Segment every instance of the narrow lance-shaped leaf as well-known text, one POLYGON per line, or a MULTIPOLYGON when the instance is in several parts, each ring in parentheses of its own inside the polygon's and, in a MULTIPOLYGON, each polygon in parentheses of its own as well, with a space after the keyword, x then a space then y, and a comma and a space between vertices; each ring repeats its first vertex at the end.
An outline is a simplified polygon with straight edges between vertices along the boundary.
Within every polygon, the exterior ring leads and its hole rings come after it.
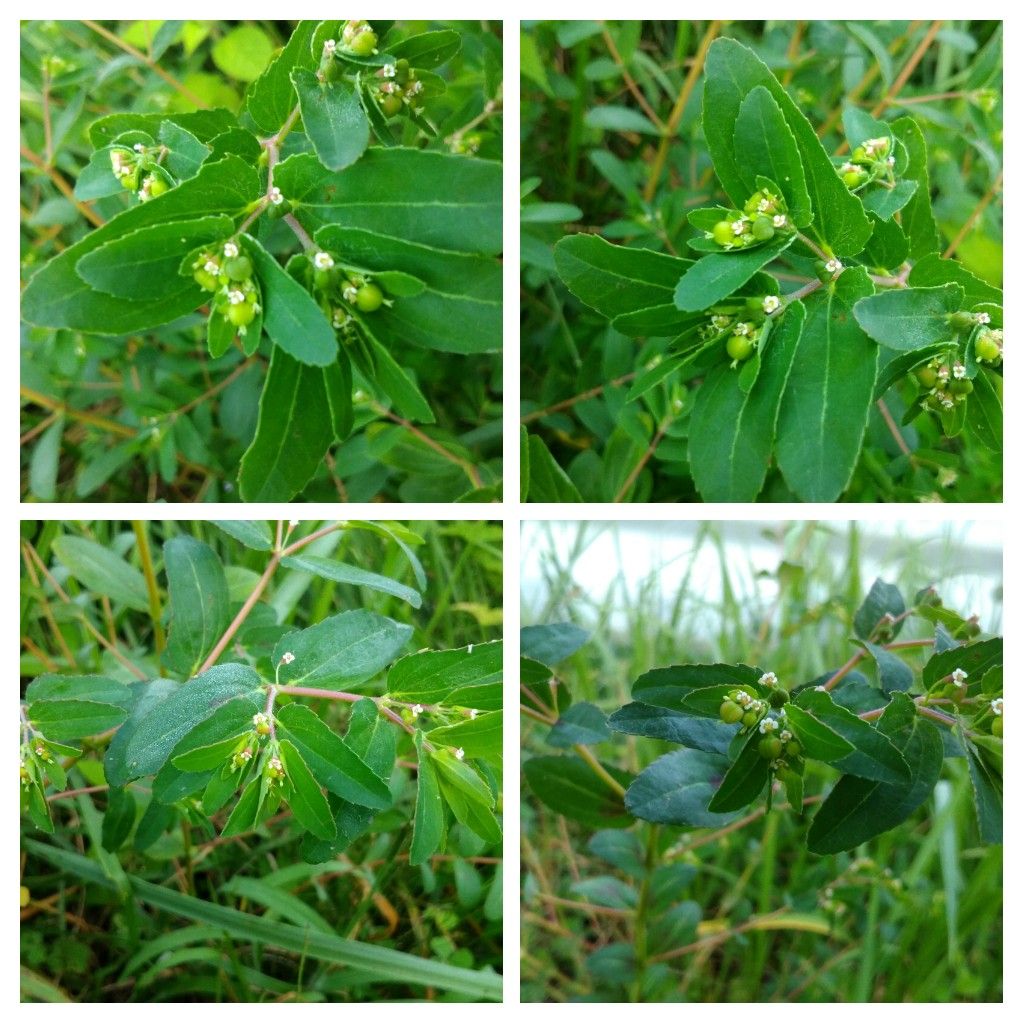
POLYGON ((722 813, 739 810, 747 806, 760 796, 769 780, 770 772, 768 759, 761 756, 758 749, 760 734, 755 730, 747 740, 735 761, 729 768, 708 805, 708 811, 712 813, 722 813))
POLYGON ((410 864, 415 867, 425 862, 443 847, 445 832, 445 811, 434 767, 428 753, 424 748, 422 733, 416 732, 415 739, 418 764, 416 802, 414 815, 412 844, 410 850, 410 864))
POLYGON ((326 579, 383 592, 399 598, 418 609, 422 603, 422 597, 418 592, 394 579, 324 557, 304 554, 282 558, 282 566, 311 573, 326 579))
POLYGON ((91 701, 73 699, 36 701, 29 707, 29 719, 34 729, 45 737, 57 740, 71 740, 96 735, 118 726, 128 717, 123 707, 91 701))
POLYGON ((310 48, 310 41, 318 24, 317 20, 301 20, 293 30, 285 46, 256 81, 250 86, 246 99, 246 109, 259 129, 268 134, 273 134, 280 129, 297 103, 291 77, 294 68, 316 68, 320 55, 312 55, 310 48))
POLYGON ((913 195, 901 211, 901 225, 910 243, 910 258, 915 261, 935 255, 940 247, 938 230, 931 207, 930 188, 926 143, 920 128, 912 117, 902 117, 891 123, 892 133, 906 147, 909 157, 908 166, 903 175, 904 180, 914 180, 918 185, 913 195))
POLYGON ((280 739, 281 757, 289 786, 288 801, 299 823, 319 838, 329 840, 336 835, 336 827, 327 802, 317 781, 295 746, 287 739, 280 739))

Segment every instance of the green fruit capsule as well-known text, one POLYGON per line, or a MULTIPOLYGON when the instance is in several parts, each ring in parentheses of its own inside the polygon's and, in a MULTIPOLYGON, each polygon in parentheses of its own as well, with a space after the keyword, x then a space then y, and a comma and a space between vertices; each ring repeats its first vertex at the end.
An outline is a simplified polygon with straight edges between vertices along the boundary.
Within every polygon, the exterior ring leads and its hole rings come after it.
POLYGON ((727 221, 719 221, 714 226, 712 230, 713 241, 722 246, 733 243, 736 238, 731 223, 727 221))
POLYGON ((410 79, 410 65, 408 60, 404 58, 399 58, 395 64, 395 80, 401 85, 406 84, 410 79))
POLYGON ((248 257, 241 255, 227 261, 224 266, 224 271, 232 281, 238 282, 248 280, 252 274, 252 265, 248 257))
POLYGON ((862 146, 857 146, 854 150, 851 157, 851 162, 858 163, 864 163, 869 161, 869 158, 864 147, 862 146))
POLYGON ((384 297, 380 288, 371 283, 366 283, 357 290, 355 301, 357 308, 364 312, 372 312, 378 309, 382 305, 384 297))
POLYGON ((994 718, 991 725, 991 734, 1000 738, 1003 736, 1003 716, 999 715, 994 718))
POLYGON ((357 56, 371 56, 375 49, 377 44, 377 36, 372 30, 367 28, 362 31, 348 44, 347 49, 357 56))
POLYGON ((734 334, 728 338, 726 345, 726 350, 729 357, 737 361, 743 361, 749 358, 752 354, 755 346, 753 341, 749 334, 744 334, 740 335, 734 334))
POLYGON ((798 757, 802 752, 802 747, 798 740, 792 739, 785 744, 785 752, 788 757, 798 757))
POLYGON ((744 714, 742 708, 737 704, 730 700, 725 700, 720 707, 720 717, 722 721, 728 724, 734 724, 740 721, 744 714))
POLYGON ((743 715, 741 721, 744 726, 750 727, 756 724, 759 717, 757 713, 753 711, 746 711, 743 715))
POLYGON ((763 242, 772 239, 775 233, 771 217, 763 216, 759 216, 753 221, 752 232, 755 240, 763 242))
POLYGON ((769 696, 769 702, 773 708, 778 709, 784 706, 788 700, 788 692, 780 688, 773 688, 769 696))
POLYGON ((193 277, 197 284, 206 291, 215 292, 218 287, 218 280, 216 276, 203 268, 199 268, 194 272, 193 277))
POLYGON ((966 311, 959 311, 949 315, 949 324, 954 330, 959 332, 972 330, 975 326, 977 322, 973 314, 966 311))
POLYGON ((924 389, 929 390, 935 386, 938 380, 936 369, 932 366, 926 365, 917 368, 913 373, 919 383, 924 389))
POLYGON ((235 304, 231 304, 227 310, 227 318, 235 327, 242 327, 250 325, 255 317, 255 312, 253 306, 245 302, 235 304))
POLYGON ((166 181, 158 175, 154 174, 149 185, 149 193, 151 197, 157 197, 167 192, 170 187, 166 181))
POLYGON ((393 92, 391 93, 382 95, 379 100, 379 105, 381 110, 385 117, 390 118, 396 116, 403 108, 403 103, 400 95, 393 92))
POLYGON ((973 392, 974 388, 973 382, 968 379, 964 378, 951 380, 948 385, 949 391, 955 395, 968 395, 973 392))
POLYGON ((1000 358, 1001 352, 999 345, 988 333, 982 333, 977 338, 975 344, 975 353, 978 360, 991 363, 995 362, 1000 358))
POLYGON ((783 745, 780 739, 774 736, 765 736, 758 742, 758 751, 761 757, 769 760, 773 760, 779 757, 783 749, 783 745))
POLYGON ((854 171, 849 171, 844 173, 842 179, 844 183, 848 188, 853 189, 859 186, 865 179, 861 173, 854 171))

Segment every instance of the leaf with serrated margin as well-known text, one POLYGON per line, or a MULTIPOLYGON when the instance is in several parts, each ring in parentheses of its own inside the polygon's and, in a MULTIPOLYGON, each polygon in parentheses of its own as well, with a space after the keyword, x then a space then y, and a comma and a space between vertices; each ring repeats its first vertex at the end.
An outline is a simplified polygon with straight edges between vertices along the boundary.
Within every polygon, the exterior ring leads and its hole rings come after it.
POLYGON ((613 730, 631 735, 643 736, 679 744, 685 747, 720 754, 726 754, 739 727, 717 720, 695 716, 638 702, 632 702, 614 712, 608 719, 608 724, 613 730))
POLYGON ((1001 637, 994 637, 933 654, 923 668, 922 677, 925 687, 929 687, 958 668, 966 672, 969 680, 979 679, 994 666, 1001 665, 1003 661, 1003 641, 1001 637))
POLYGON ((641 820, 684 827, 709 828, 721 827, 738 817, 738 812, 714 813, 707 808, 716 787, 716 782, 725 775, 729 763, 724 757, 698 750, 678 750, 660 757, 639 774, 626 792, 625 803, 627 810, 641 820))
POLYGON ((301 20, 294 28, 285 46, 249 88, 246 98, 246 109, 260 131, 272 134, 279 130, 295 106, 297 101, 291 79, 292 70, 298 68, 316 69, 319 57, 314 58, 310 50, 310 41, 318 24, 317 20, 301 20))
POLYGON ((410 864, 417 867, 443 848, 446 832, 445 808, 433 763, 424 748, 422 733, 416 732, 415 738, 418 766, 416 803, 413 822, 413 833, 410 851, 410 864))
POLYGON ((708 811, 714 813, 724 813, 743 809, 760 796, 769 780, 770 773, 769 760, 761 756, 758 749, 761 736, 755 731, 750 735, 736 759, 729 768, 708 805, 708 811))
POLYGON ((438 651, 423 651, 400 658, 389 670, 387 680, 388 697, 407 703, 436 704, 467 707, 482 710, 500 710, 502 705, 503 645, 501 640, 458 649, 438 651))
POLYGON ((651 705, 677 711, 683 709, 683 699, 692 691, 717 685, 726 685, 745 689, 753 695, 767 698, 768 688, 760 686, 758 681, 764 673, 761 669, 745 665, 704 664, 670 666, 651 670, 640 676, 632 685, 632 695, 635 700, 651 705))
POLYGON ((353 84, 343 78, 333 82, 321 81, 312 71, 300 68, 292 72, 292 82, 298 96, 304 129, 321 163, 330 170, 340 171, 354 163, 362 156, 369 142, 369 124, 353 84))
POLYGON ((854 316, 863 331, 874 340, 887 347, 901 351, 910 351, 951 339, 953 333, 949 323, 949 315, 963 307, 964 291, 959 284, 952 283, 930 288, 895 289, 868 296, 857 301, 854 307, 854 316))
POLYGON ((926 143, 917 123, 911 117, 904 117, 890 123, 894 136, 906 147, 909 157, 908 166, 903 175, 904 179, 916 181, 917 187, 911 199, 901 210, 901 226, 910 243, 910 258, 916 261, 936 254, 940 247, 939 234, 931 207, 930 190, 926 143))

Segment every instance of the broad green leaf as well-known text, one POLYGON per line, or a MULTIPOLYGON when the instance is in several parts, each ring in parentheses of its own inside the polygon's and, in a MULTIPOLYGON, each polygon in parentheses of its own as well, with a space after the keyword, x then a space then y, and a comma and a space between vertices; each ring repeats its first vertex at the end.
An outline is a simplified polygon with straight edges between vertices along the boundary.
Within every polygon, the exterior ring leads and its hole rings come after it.
POLYGON ((387 679, 388 697, 407 703, 435 704, 489 711, 502 709, 503 641, 493 641, 457 649, 438 651, 423 651, 403 657, 390 668, 387 679))
POLYGON ((292 81, 298 96, 304 129, 321 163, 330 170, 339 171, 351 165, 361 157, 369 142, 369 125, 353 84, 344 78, 332 82, 320 81, 312 71, 299 68, 292 72, 292 81))
MULTIPOLYGON (((173 748, 169 758, 173 765, 180 756, 228 740, 237 741, 239 737, 252 730, 254 725, 253 718, 256 713, 264 710, 265 702, 261 693, 252 693, 236 697, 219 706, 215 712, 195 726, 173 748)), ((199 768, 187 769, 175 765, 183 770, 208 770, 199 768)))
POLYGON ((861 257, 865 266, 881 273, 893 273, 904 264, 909 254, 909 241, 901 226, 895 220, 883 221, 876 216, 870 215, 873 228, 872 236, 868 241, 861 257))
POLYGON ((311 573, 320 577, 342 583, 365 587, 395 596, 417 608, 422 604, 421 595, 415 590, 388 577, 373 573, 356 566, 350 566, 332 559, 319 556, 302 554, 283 558, 281 564, 286 567, 311 573))
POLYGON ((715 252, 705 255, 686 271, 676 286, 673 297, 676 307, 685 311, 697 311, 706 309, 730 295, 749 281, 756 273, 786 250, 797 237, 794 233, 779 235, 762 246, 734 252, 715 252))
POLYGON ((779 106, 799 149, 814 218, 814 231, 841 257, 855 255, 861 251, 870 233, 870 224, 858 199, 844 185, 810 123, 765 64, 747 47, 731 39, 721 38, 711 45, 706 59, 702 122, 705 136, 717 175, 734 203, 742 207, 749 195, 734 147, 734 129, 741 105, 749 94, 759 86, 763 86, 779 106))
POLYGON ((175 275, 182 282, 182 290, 165 299, 141 301, 121 299, 94 290, 75 272, 78 261, 107 242, 151 225, 180 220, 192 220, 211 215, 239 216, 260 193, 259 179, 254 168, 233 155, 214 163, 204 164, 199 173, 161 196, 124 211, 58 255, 35 274, 21 295, 21 318, 38 326, 75 329, 98 334, 120 335, 165 324, 195 310, 205 295, 195 282, 175 275))
POLYGON ((133 777, 127 766, 125 755, 130 740, 139 723, 156 707, 179 688, 179 682, 168 679, 157 679, 150 681, 140 681, 129 684, 131 699, 128 719, 120 726, 108 745, 103 762, 105 778, 111 786, 123 786, 133 777))
POLYGON ((536 503, 554 502, 561 503, 583 502, 583 498, 576 486, 557 462, 539 435, 530 435, 528 440, 530 469, 529 488, 529 501, 536 503))
POLYGON ((871 640, 880 626, 886 625, 887 616, 895 621, 888 627, 892 637, 897 636, 901 630, 906 609, 904 600, 898 587, 879 578, 874 581, 870 590, 855 614, 853 624, 855 633, 860 639, 871 640))
POLYGON ((728 769, 708 805, 707 810, 712 813, 724 813, 741 810, 758 798, 770 781, 769 761, 760 755, 758 748, 761 735, 755 730, 745 743, 736 759, 728 769))
POLYGON ((880 352, 881 365, 875 387, 874 396, 876 401, 884 397, 890 389, 902 381, 917 368, 926 364, 934 358, 947 355, 948 347, 944 342, 936 345, 898 355, 892 349, 880 352))
MULTIPOLYGON (((683 709, 686 713, 694 714, 711 719, 719 718, 721 705, 728 698, 731 691, 735 688, 734 684, 724 683, 719 683, 706 687, 702 687, 688 691, 682 698, 683 709)), ((757 693, 762 693, 759 687, 757 693)))
POLYGON ((454 724, 433 729, 428 733, 427 738, 431 744, 463 749, 466 757, 491 759, 500 758, 502 751, 502 710, 498 710, 484 713, 454 724))
POLYGON ((168 761, 157 773, 152 784, 153 799, 165 805, 171 805, 203 791, 215 775, 213 771, 194 773, 181 772, 168 761))
POLYGON ((296 703, 282 708, 276 712, 280 735, 287 738, 298 750, 321 784, 331 791, 352 803, 376 809, 385 809, 392 805, 392 797, 387 785, 334 731, 307 706, 296 703))
POLYGON ((917 187, 913 196, 901 211, 901 226, 910 242, 910 258, 915 261, 937 254, 940 246, 938 229, 931 208, 929 175, 926 143, 918 124, 911 117, 903 117, 891 123, 893 135, 906 147, 909 157, 908 166, 903 176, 905 180, 917 182, 917 187))
POLYGON ((404 648, 412 634, 412 627, 362 609, 344 612, 330 617, 313 626, 287 634, 277 642, 273 656, 273 664, 281 666, 277 677, 282 685, 316 686, 325 684, 339 688, 362 684, 382 672, 404 648), (280 664, 282 657, 287 651, 295 656, 289 664, 280 664))
POLYGON ((422 733, 417 732, 415 738, 418 761, 416 802, 413 823, 413 833, 409 861, 412 866, 423 864, 443 847, 445 836, 445 810, 434 766, 428 754, 424 749, 422 733))
POLYGON ((479 159, 397 147, 369 149, 359 161, 340 172, 326 170, 312 154, 296 154, 281 162, 275 170, 275 182, 292 204, 297 217, 311 234, 329 222, 368 230, 447 250, 494 255, 501 251, 501 164, 479 159))
POLYGON ((171 826, 178 818, 174 809, 152 798, 138 823, 132 845, 137 852, 143 852, 150 848, 171 826))
POLYGON ((228 818, 221 835, 225 837, 242 834, 254 828, 256 823, 260 805, 260 777, 256 776, 250 780, 243 790, 239 799, 228 818))
POLYGON ((686 747, 711 753, 725 754, 739 727, 720 721, 653 706, 638 702, 631 702, 609 716, 608 724, 614 731, 668 741, 686 747))
POLYGON ((599 743, 609 739, 611 735, 606 715, 595 705, 585 701, 574 704, 564 711, 547 736, 547 742, 552 746, 560 748, 568 748, 577 744, 588 745, 599 743))
POLYGON ((880 688, 886 694, 896 691, 904 692, 910 689, 914 680, 914 674, 910 667, 900 658, 883 647, 876 644, 864 641, 863 646, 870 653, 876 664, 880 688))
POLYGON ((559 274, 571 292, 584 303, 611 319, 620 315, 673 303, 673 293, 680 278, 692 265, 692 261, 647 250, 614 245, 595 235, 580 234, 561 239, 554 247, 554 261, 559 274))
POLYGON ((815 816, 808 834, 808 847, 813 853, 826 854, 851 849, 905 821, 930 796, 944 761, 942 742, 936 727, 915 715, 910 698, 898 693, 879 720, 878 730, 900 746, 911 771, 910 780, 899 783, 884 783, 847 775, 840 779, 815 816), (906 722, 908 704, 910 720, 906 722))
POLYGON ((212 50, 212 58, 217 67, 229 77, 246 82, 251 82, 258 79, 272 59, 274 49, 270 39, 262 29, 250 24, 243 24, 232 29, 218 39, 212 50))
POLYGON ((857 461, 873 398, 879 350, 854 321, 851 310, 858 299, 873 293, 872 283, 862 268, 844 270, 837 280, 806 298, 807 315, 783 399, 778 425, 777 458, 785 480, 801 500, 835 502, 847 486, 857 461))
POLYGON ((878 120, 869 113, 852 104, 846 103, 843 107, 842 119, 844 131, 850 151, 854 150, 869 139, 878 138, 891 138, 890 127, 886 122, 878 120))
POLYGON ((46 674, 36 678, 26 689, 24 699, 28 704, 40 700, 81 700, 115 705, 128 710, 133 702, 132 690, 125 684, 119 681, 100 676, 69 676, 46 674))
POLYGON ((891 187, 876 187, 861 195, 864 208, 884 221, 888 221, 908 204, 913 197, 918 186, 916 181, 902 181, 891 187))
POLYGON ((797 227, 804 227, 811 222, 812 212, 800 152, 792 132, 787 123, 778 104, 765 87, 757 85, 741 102, 734 127, 733 150, 736 156, 737 168, 744 180, 749 198, 758 188, 757 177, 767 177, 778 185, 786 202, 789 216, 797 227))
POLYGON ((967 759, 980 835, 985 843, 1003 843, 1003 781, 999 775, 978 752, 976 747, 961 734, 967 754, 967 759))
POLYGON ((407 370, 398 363, 392 355, 388 345, 383 344, 375 335, 376 323, 373 332, 367 327, 368 317, 360 317, 359 321, 364 336, 369 346, 372 365, 366 372, 384 395, 401 414, 413 420, 429 424, 436 420, 427 401, 407 370))
POLYGON ((212 777, 204 789, 202 797, 202 804, 204 813, 211 816, 221 810, 234 794, 242 780, 241 773, 236 774, 230 764, 223 764, 219 772, 212 777))
POLYGON ((372 322, 375 334, 436 349, 467 354, 500 350, 502 330, 501 320, 502 298, 501 265, 494 259, 462 252, 451 252, 358 228, 329 225, 316 232, 316 241, 329 251, 339 254, 343 263, 367 271, 386 287, 387 279, 380 276, 386 272, 399 271, 421 281, 426 288, 413 295, 399 296, 365 319, 372 322))
POLYGON ((90 142, 97 148, 111 144, 122 134, 132 131, 142 131, 155 138, 164 122, 170 121, 186 130, 200 141, 204 143, 225 132, 238 127, 237 117, 225 109, 211 109, 170 115, 165 113, 122 113, 107 115, 92 122, 88 129, 90 142))
POLYGON ((763 674, 761 669, 745 665, 712 664, 708 665, 679 665, 653 669, 640 676, 633 684, 632 695, 635 700, 646 704, 678 711, 683 710, 683 699, 692 691, 718 685, 743 688, 753 696, 767 697, 767 688, 759 685, 759 680, 763 674))
POLYGON ((459 52, 461 45, 461 38, 457 32, 446 29, 426 32, 406 37, 395 42, 389 42, 387 48, 390 55, 396 59, 406 59, 412 67, 419 69, 432 69, 444 63, 459 52))
POLYGON ((716 813, 709 811, 708 804, 716 789, 716 782, 726 774, 728 763, 724 757, 698 750, 677 750, 660 757, 639 774, 627 790, 625 801, 626 809, 638 818, 653 822, 688 827, 720 827, 735 819, 737 813, 716 813))
POLYGON ((246 109, 258 128, 269 135, 277 132, 286 120, 296 104, 296 97, 290 75, 295 68, 315 69, 319 58, 314 58, 310 50, 310 41, 318 24, 317 20, 301 20, 294 28, 286 44, 247 92, 246 109))
POLYGON ((334 441, 334 432, 322 371, 317 367, 304 365, 275 345, 260 402, 256 433, 250 446, 242 457, 239 473, 239 491, 243 500, 253 502, 290 501, 305 487, 321 465, 324 455, 334 441))
POLYGON ((190 132, 172 121, 168 120, 161 123, 158 134, 158 139, 166 149, 164 165, 173 177, 179 180, 193 177, 211 153, 211 148, 201 142, 190 132))
POLYGON ((212 520, 214 524, 224 532, 250 549, 269 552, 273 550, 273 536, 266 520, 236 520, 232 521, 212 520))
POLYGON ((72 740, 97 735, 122 724, 127 718, 126 710, 119 706, 78 699, 34 701, 28 711, 30 721, 34 729, 45 737, 57 740, 72 740))
POLYGON ((336 834, 336 827, 327 802, 316 779, 297 748, 287 739, 281 738, 280 743, 281 756, 290 786, 288 802, 300 824, 319 838, 330 841, 336 834))
POLYGON ((926 662, 922 672, 922 679, 925 686, 929 687, 949 675, 958 667, 967 673, 968 685, 981 678, 990 668, 1003 664, 1003 641, 1001 637, 995 637, 936 653, 926 662))
POLYGON ((854 316, 864 332, 881 344, 900 351, 919 349, 939 342, 952 340, 953 332, 948 321, 949 315, 963 307, 963 289, 956 283, 932 288, 910 288, 885 291, 861 299, 854 305, 854 316))
POLYGON ((798 302, 791 306, 771 332, 761 357, 761 367, 753 387, 744 391, 737 372, 724 362, 710 372, 697 392, 690 421, 689 461, 695 485, 705 501, 751 502, 758 497, 768 471, 781 404, 805 320, 805 308, 798 302))
POLYGON ((114 239, 84 255, 76 265, 76 271, 91 287, 108 294, 134 300, 148 299, 161 300, 184 289, 189 281, 178 274, 178 269, 184 257, 196 247, 225 239, 233 232, 234 223, 231 218, 222 215, 153 225, 114 239))
POLYGON ((802 708, 792 704, 785 706, 786 714, 786 723, 800 742, 806 757, 829 763, 835 763, 854 751, 854 745, 802 708))
POLYGON ((117 603, 139 611, 147 611, 149 606, 145 582, 142 573, 130 566, 124 559, 108 548, 86 538, 65 535, 54 538, 53 549, 59 560, 80 583, 95 594, 105 596, 117 603))
POLYGON ((129 789, 112 787, 108 791, 108 801, 102 824, 102 848, 109 852, 116 852, 126 841, 135 823, 136 809, 136 799, 129 789))
POLYGON ((889 737, 845 707, 834 702, 830 694, 812 688, 800 692, 794 699, 798 706, 807 710, 854 746, 855 750, 838 762, 836 766, 846 773, 881 782, 896 783, 905 782, 909 777, 909 769, 905 758, 889 737))
POLYGON ((520 651, 522 656, 533 659, 546 665, 556 665, 568 658, 583 646, 591 636, 588 631, 573 623, 567 622, 556 622, 522 627, 520 631, 520 651))
POLYGON ((1003 411, 1001 398, 1002 386, 1002 378, 982 368, 974 378, 974 390, 966 402, 966 414, 968 426, 985 447, 997 452, 1002 449, 1003 424, 1003 411))
POLYGON ((260 678, 252 668, 236 664, 226 664, 213 667, 170 694, 139 721, 129 742, 124 756, 130 779, 156 773, 166 761, 177 743, 221 706, 237 696, 257 694, 260 690, 260 678))
POLYGON ((937 286, 949 283, 959 284, 964 289, 964 301, 968 308, 987 302, 1002 305, 1004 292, 977 277, 955 260, 943 258, 936 253, 931 253, 916 262, 908 278, 909 284, 915 288, 937 286))
MULTIPOLYGON (((555 812, 593 828, 625 828, 633 824, 633 818, 625 811, 623 800, 587 764, 576 756, 555 756, 532 757, 524 762, 523 771, 527 784, 536 797, 555 812)), ((631 781, 629 774, 611 766, 603 765, 609 774, 625 788, 631 781)))
POLYGON ((465 795, 468 800, 489 809, 495 807, 495 797, 488 785, 471 764, 455 757, 452 752, 445 750, 436 750, 431 752, 431 757, 437 770, 439 780, 445 789, 454 789, 465 795))
POLYGON ((331 365, 337 358, 338 342, 333 328, 311 295, 283 269, 277 261, 251 235, 244 235, 246 250, 250 255, 260 280, 263 303, 263 328, 276 346, 303 364, 321 367, 331 365))
POLYGON ((192 537, 180 536, 171 539, 164 546, 164 562, 168 583, 170 630, 164 655, 167 665, 188 679, 194 675, 232 621, 227 582, 218 556, 208 545, 192 537))
MULTIPOLYGON (((705 322, 704 316, 680 311, 673 302, 617 316, 612 320, 612 327, 617 331, 631 337, 649 337, 672 336, 682 333, 705 322)), ((645 373, 645 378, 649 373, 654 379, 645 390, 668 375, 672 370, 676 361, 670 358, 645 373)))

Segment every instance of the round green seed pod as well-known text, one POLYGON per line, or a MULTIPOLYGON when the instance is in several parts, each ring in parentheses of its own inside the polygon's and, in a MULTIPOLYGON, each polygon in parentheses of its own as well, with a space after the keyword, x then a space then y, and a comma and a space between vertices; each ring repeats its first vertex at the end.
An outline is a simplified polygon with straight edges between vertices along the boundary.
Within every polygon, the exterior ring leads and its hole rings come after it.
POLYGON ((219 286, 217 277, 213 274, 201 267, 194 271, 193 277, 197 284, 206 291, 215 292, 219 286))
POLYGON ((966 396, 973 392, 974 388, 973 382, 965 378, 960 379, 953 379, 948 384, 948 390, 953 394, 966 396))
POLYGON ((410 75, 411 71, 409 61, 404 58, 399 58, 395 64, 395 72, 396 70, 395 80, 401 85, 405 85, 410 79, 410 75))
POLYGON ((382 305, 384 297, 380 288, 372 283, 366 283, 357 290, 355 301, 357 308, 364 312, 371 312, 375 311, 382 305))
POLYGON ((988 334, 982 332, 975 341, 975 353, 978 360, 985 362, 992 363, 998 360, 1001 355, 1001 350, 997 342, 988 334))
POLYGON ((953 330, 960 332, 972 330, 977 322, 972 313, 965 311, 959 311, 950 315, 949 319, 949 323, 953 330))
POLYGON ((742 724, 746 727, 750 727, 756 724, 759 717, 757 713, 753 711, 745 711, 741 720, 742 724))
POLYGON ((774 238, 775 231, 771 217, 759 216, 753 221, 752 232, 755 240, 763 242, 774 238))
POLYGON ((732 224, 727 221, 719 221, 714 226, 712 230, 712 236, 714 241, 718 244, 723 246, 733 243, 736 238, 733 231, 732 224))
POLYGON ((935 367, 929 365, 925 365, 917 368, 913 373, 918 382, 924 389, 929 390, 935 386, 938 380, 937 373, 935 367))
POLYGON ((842 179, 844 183, 848 188, 853 189, 861 185, 866 179, 864 175, 860 172, 854 171, 848 171, 843 174, 842 179))
POLYGON ((377 36, 371 29, 366 28, 353 38, 351 42, 347 45, 347 50, 357 56, 371 56, 375 49, 377 44, 377 36))
POLYGON ((240 255, 226 261, 224 265, 224 271, 232 281, 238 282, 248 280, 252 274, 252 265, 250 260, 245 255, 240 255))
POLYGON ((726 351, 730 358, 739 361, 743 361, 747 359, 752 355, 754 348, 754 344, 749 335, 740 335, 732 334, 728 339, 726 343, 726 351))
POLYGON ((1003 735, 1003 715, 994 716, 991 726, 991 731, 992 735, 1001 738, 1003 735))
POLYGON ((151 197, 157 197, 167 192, 170 187, 167 181, 159 175, 153 174, 149 187, 149 193, 151 197))
POLYGON ((734 724, 738 722, 742 719, 744 713, 741 707, 737 704, 730 700, 726 700, 721 705, 719 714, 722 721, 728 724, 734 724))
POLYGON ((773 688, 769 696, 769 700, 773 708, 778 709, 784 706, 788 700, 788 692, 780 688, 773 688))
POLYGON ((792 739, 785 744, 785 752, 788 757, 795 757, 800 755, 802 751, 802 747, 798 740, 792 739))
POLYGON ((381 110, 385 117, 390 118, 396 116, 403 108, 403 104, 400 94, 392 93, 382 95, 379 100, 379 105, 381 110))
POLYGON ((773 760, 779 757, 782 752, 783 745, 780 739, 776 736, 766 735, 758 742, 758 751, 761 757, 769 760, 773 760))
POLYGON ((249 325, 255 319, 255 312, 253 306, 245 302, 229 305, 227 312, 227 318, 235 327, 243 327, 249 325))

